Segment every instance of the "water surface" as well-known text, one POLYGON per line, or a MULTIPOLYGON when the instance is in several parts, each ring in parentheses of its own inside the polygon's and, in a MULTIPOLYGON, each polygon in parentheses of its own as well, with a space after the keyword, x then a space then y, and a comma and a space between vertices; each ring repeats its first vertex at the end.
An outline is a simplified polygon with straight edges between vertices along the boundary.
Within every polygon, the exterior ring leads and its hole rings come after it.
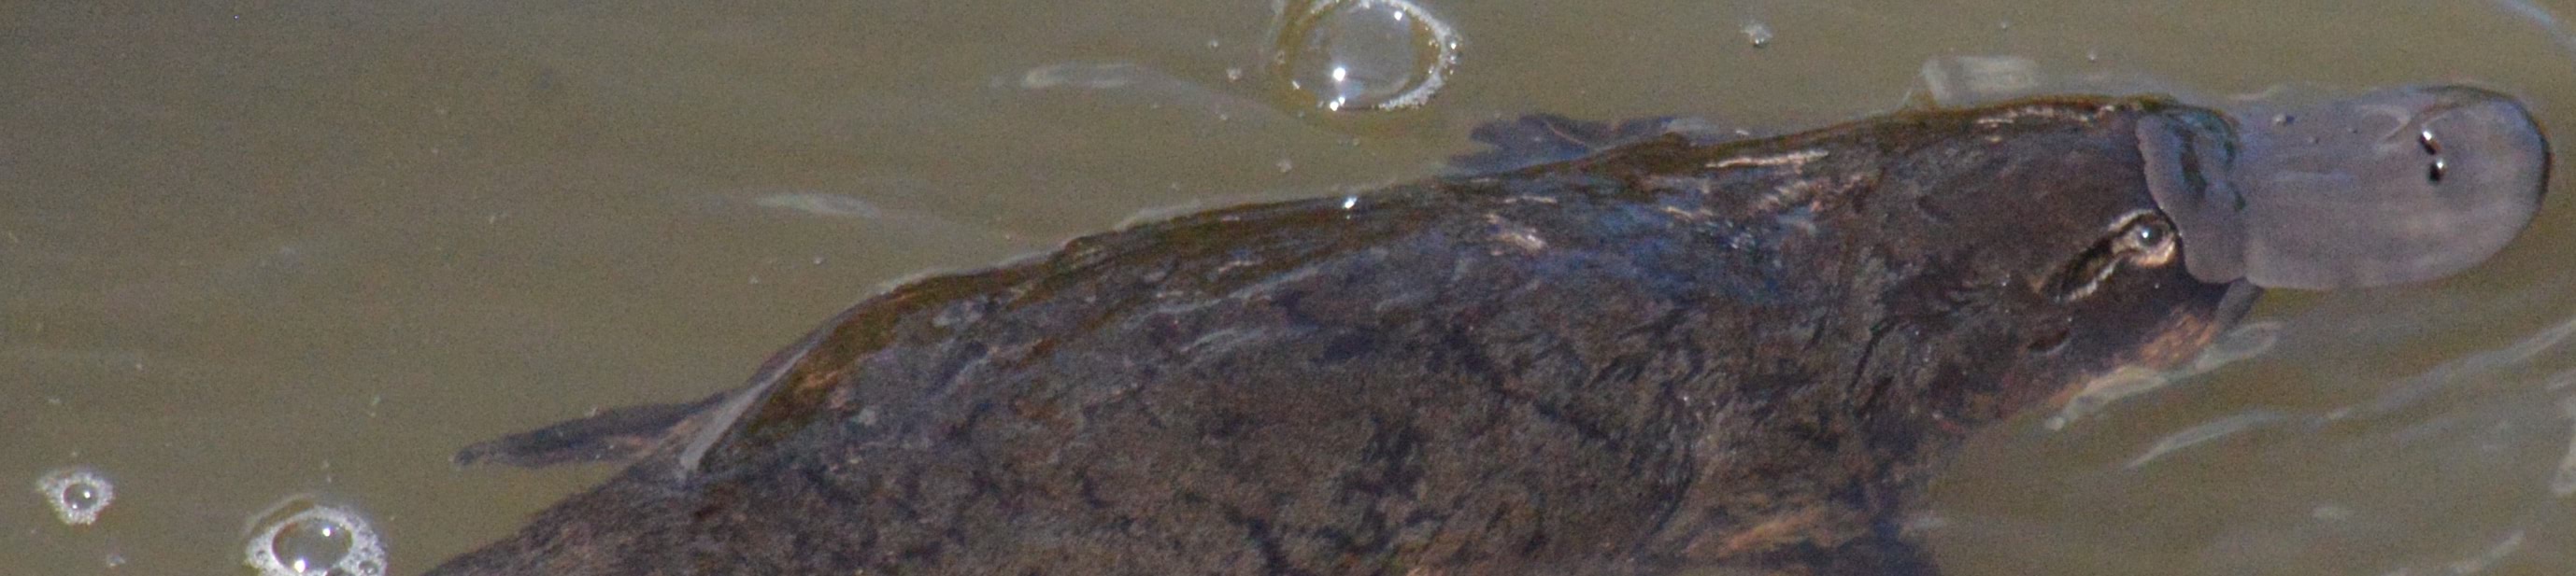
MULTIPOLYGON (((2327 94, 2422 81, 2473 81, 2523 95, 2562 142, 2575 141, 2576 39, 2553 30, 2576 4, 2562 1, 2393 2, 1622 1, 1511 4, 1418 0, 1459 34, 1457 61, 1434 97, 1410 108, 1327 113, 1278 78, 1271 2, 776 2, 755 10, 654 2, 283 1, 204 3, 7 3, 0 15, 0 435, 0 534, 0 573, 239 573, 250 523, 287 505, 356 510, 388 546, 391 573, 412 573, 513 529, 529 514, 612 470, 455 470, 446 459, 458 446, 614 405, 695 398, 739 382, 768 352, 889 281, 929 269, 974 267, 1117 224, 1142 211, 1333 194, 1434 173, 1477 122, 1531 110, 1602 119, 1679 113, 1770 132, 1822 125, 1965 90, 1925 80, 1926 62, 2006 62, 2040 74, 2027 88, 2158 90, 2214 101, 2290 87, 2327 94), (113 481, 115 499, 91 525, 65 525, 34 488, 48 472, 78 466, 113 481)), ((2563 176, 2533 230, 2481 269, 2430 285, 2327 295, 2275 294, 2255 315, 2267 330, 2244 357, 2060 420, 2034 415, 1969 448, 1919 523, 1953 574, 2560 574, 2576 566, 2576 341, 2576 204, 2563 176)))

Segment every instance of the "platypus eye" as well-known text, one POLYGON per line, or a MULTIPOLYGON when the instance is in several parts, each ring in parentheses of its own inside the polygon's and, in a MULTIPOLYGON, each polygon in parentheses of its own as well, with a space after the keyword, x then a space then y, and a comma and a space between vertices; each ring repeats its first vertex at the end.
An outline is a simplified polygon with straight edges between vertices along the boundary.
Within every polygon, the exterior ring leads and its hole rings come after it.
POLYGON ((2160 267, 2172 263, 2179 252, 2172 224, 2162 214, 2149 210, 2139 210, 2124 215, 2114 221, 2105 235, 2066 262, 2045 281, 2039 284, 2043 293, 2060 302, 2069 302, 2089 296, 2106 280, 2125 267, 2136 268, 2160 267))
POLYGON ((2160 266, 2170 262, 2177 252, 2174 233, 2169 222, 2159 216, 2132 218, 2121 233, 2119 245, 2115 251, 2126 256, 2127 263, 2142 266, 2160 266))

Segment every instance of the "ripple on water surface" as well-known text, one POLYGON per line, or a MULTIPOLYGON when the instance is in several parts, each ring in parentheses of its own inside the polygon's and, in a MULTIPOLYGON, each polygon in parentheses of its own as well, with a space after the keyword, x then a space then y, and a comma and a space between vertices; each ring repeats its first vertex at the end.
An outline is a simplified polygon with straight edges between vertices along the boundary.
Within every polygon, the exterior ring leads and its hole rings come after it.
POLYGON ((36 491, 54 511, 58 519, 68 525, 87 525, 96 522, 100 514, 114 499, 113 487, 106 478, 89 469, 74 467, 54 470, 40 477, 36 484, 36 491))
POLYGON ((383 542, 364 518, 350 508, 319 503, 309 496, 295 496, 278 503, 254 520, 245 552, 245 563, 266 576, 380 576, 386 573, 385 552, 383 542))
POLYGON ((1281 12, 1274 43, 1273 70, 1290 89, 1322 109, 1337 111, 1400 109, 1420 105, 1438 91, 1457 58, 1459 37, 1450 26, 1410 0, 1308 0, 1288 3, 1281 12))

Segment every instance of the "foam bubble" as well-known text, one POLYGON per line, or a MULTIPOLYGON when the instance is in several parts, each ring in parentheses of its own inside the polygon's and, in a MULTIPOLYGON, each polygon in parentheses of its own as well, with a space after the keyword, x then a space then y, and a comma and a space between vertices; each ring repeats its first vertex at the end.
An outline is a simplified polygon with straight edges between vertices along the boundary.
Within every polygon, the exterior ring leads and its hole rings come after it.
POLYGON ((384 544, 367 521, 352 509, 319 503, 309 496, 298 495, 287 499, 272 507, 255 519, 245 551, 245 563, 266 576, 381 576, 386 573, 384 544))
POLYGON ((36 490, 48 503, 61 521, 68 525, 87 525, 96 522, 99 515, 114 500, 114 489, 109 481, 92 470, 77 467, 57 469, 42 476, 36 483, 36 490))

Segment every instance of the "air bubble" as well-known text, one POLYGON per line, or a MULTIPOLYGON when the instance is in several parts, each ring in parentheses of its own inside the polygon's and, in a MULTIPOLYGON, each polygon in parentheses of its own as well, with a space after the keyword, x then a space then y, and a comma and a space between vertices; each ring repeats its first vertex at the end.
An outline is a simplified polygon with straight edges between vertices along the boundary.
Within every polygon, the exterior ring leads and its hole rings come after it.
POLYGON ((1459 38, 1451 27, 1409 0, 1306 0, 1285 5, 1274 42, 1273 73, 1286 80, 1288 88, 1327 110, 1389 110, 1418 106, 1437 92, 1457 57, 1459 38))
POLYGON ((1768 46, 1774 38, 1773 30, 1764 23, 1759 21, 1750 21, 1740 29, 1746 37, 1753 48, 1763 48, 1768 46))
POLYGON ((36 484, 36 492, 45 499, 60 521, 73 526, 87 525, 96 522, 100 514, 115 498, 112 484, 92 470, 77 467, 54 470, 39 478, 36 484))
POLYGON ((245 550, 245 563, 266 576, 382 576, 386 570, 384 544, 365 519, 351 509, 318 503, 308 496, 295 496, 277 504, 257 518, 245 550))

